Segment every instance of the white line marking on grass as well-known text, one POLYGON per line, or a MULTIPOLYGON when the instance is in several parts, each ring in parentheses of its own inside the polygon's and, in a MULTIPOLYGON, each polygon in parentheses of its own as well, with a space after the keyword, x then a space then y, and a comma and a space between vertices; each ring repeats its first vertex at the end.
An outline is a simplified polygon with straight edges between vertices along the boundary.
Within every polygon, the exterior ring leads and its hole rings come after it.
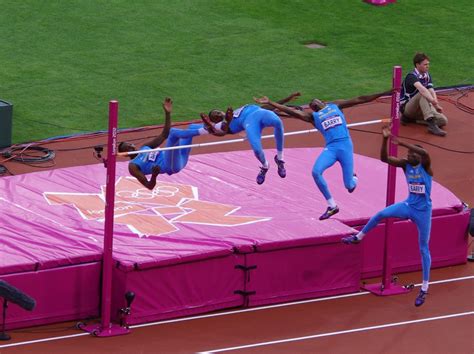
POLYGON ((415 320, 384 324, 382 325, 372 326, 340 331, 312 335, 301 337, 291 338, 280 340, 271 341, 239 346, 226 348, 216 349, 198 353, 202 354, 206 354, 237 350, 241 349, 252 348, 271 345, 285 343, 300 341, 344 334, 374 330, 412 324, 425 322, 452 318, 465 316, 474 315, 474 310, 469 312, 459 313, 447 315, 433 317, 415 320))

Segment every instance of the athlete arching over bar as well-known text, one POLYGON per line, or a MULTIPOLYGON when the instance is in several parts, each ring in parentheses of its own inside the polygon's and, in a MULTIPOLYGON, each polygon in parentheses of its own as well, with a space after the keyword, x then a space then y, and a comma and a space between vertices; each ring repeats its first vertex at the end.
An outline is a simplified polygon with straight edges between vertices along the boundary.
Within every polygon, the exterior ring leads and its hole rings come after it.
MULTIPOLYGON (((256 178, 257 184, 263 184, 265 180, 265 176, 269 169, 269 164, 266 158, 262 147, 261 138, 262 130, 266 127, 273 127, 276 142, 277 154, 274 159, 278 169, 278 173, 281 178, 286 178, 286 170, 284 166, 283 150, 284 144, 284 129, 283 124, 279 116, 272 111, 273 107, 268 105, 261 107, 255 105, 249 104, 234 110, 228 108, 226 113, 215 109, 210 111, 208 116, 201 112, 201 117, 209 131, 215 135, 222 136, 226 134, 235 134, 245 130, 247 137, 256 157, 261 163, 260 171, 256 178)), ((300 92, 296 92, 278 102, 282 104, 290 101, 300 96, 300 92)))
POLYGON ((318 219, 325 220, 339 212, 339 209, 329 190, 327 183, 323 176, 324 171, 330 167, 338 160, 342 168, 344 184, 347 190, 351 193, 354 191, 357 185, 357 177, 353 171, 353 144, 347 126, 345 117, 341 109, 372 101, 377 98, 391 93, 391 91, 386 92, 358 97, 346 100, 342 99, 329 102, 324 102, 316 98, 311 101, 309 106, 313 112, 308 112, 290 107, 271 101, 268 97, 256 98, 257 103, 270 105, 279 110, 286 113, 291 117, 296 118, 312 124, 321 132, 325 140, 326 145, 323 151, 317 159, 313 167, 312 173, 315 183, 327 201, 328 205, 327 209, 318 219))
MULTIPOLYGON (((186 166, 189 156, 191 148, 161 151, 143 152, 136 155, 134 154, 129 155, 131 160, 128 166, 130 174, 138 180, 142 185, 151 190, 155 187, 157 176, 164 173, 171 175, 179 172, 186 166), (151 174, 150 180, 145 176, 151 174)), ((200 135, 209 134, 202 124, 192 124, 185 130, 175 128, 171 128, 171 120, 172 102, 171 98, 166 98, 163 103, 163 107, 165 114, 165 125, 162 132, 159 136, 144 144, 140 150, 149 150, 157 148, 166 140, 166 147, 190 145, 193 137, 200 135)), ((118 148, 119 152, 132 152, 137 150, 134 144, 127 142, 121 142, 118 148)))

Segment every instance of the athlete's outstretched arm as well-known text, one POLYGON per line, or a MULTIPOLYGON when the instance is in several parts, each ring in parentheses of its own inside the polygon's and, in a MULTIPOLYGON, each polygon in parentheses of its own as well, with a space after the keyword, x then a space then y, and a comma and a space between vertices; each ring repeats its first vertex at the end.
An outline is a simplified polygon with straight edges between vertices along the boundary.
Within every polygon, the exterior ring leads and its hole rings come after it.
POLYGON ((129 173, 134 177, 144 186, 148 189, 151 190, 155 187, 157 177, 160 172, 160 167, 158 166, 154 166, 152 172, 150 179, 149 181, 138 166, 133 163, 129 163, 129 173))
POLYGON ((163 129, 161 134, 157 137, 146 143, 143 145, 151 147, 153 149, 159 147, 168 137, 170 131, 171 125, 172 102, 171 98, 167 97, 162 104, 165 115, 165 125, 163 129))
POLYGON ((387 147, 388 143, 388 139, 391 135, 389 127, 386 126, 382 128, 382 130, 383 140, 381 150, 381 158, 380 156, 381 161, 385 162, 393 166, 405 168, 407 161, 404 159, 400 159, 396 157, 390 156, 388 154, 388 149, 387 147))
POLYGON ((265 97, 257 98, 254 97, 255 102, 265 105, 270 105, 279 110, 286 113, 291 117, 299 119, 308 122, 312 122, 312 115, 311 113, 298 110, 286 106, 275 102, 271 101, 268 97, 264 96, 265 97))
MULTIPOLYGON (((301 93, 299 92, 294 92, 289 95, 289 96, 279 100, 276 102, 283 105, 293 100, 294 100, 300 96, 301 96, 301 93)), ((275 110, 276 108, 271 105, 267 104, 262 104, 261 107, 268 110, 275 110)))
POLYGON ((343 99, 333 101, 331 102, 335 104, 341 109, 346 108, 360 104, 369 102, 374 100, 382 96, 389 95, 393 92, 390 90, 391 91, 387 91, 370 95, 361 96, 347 100, 343 99))

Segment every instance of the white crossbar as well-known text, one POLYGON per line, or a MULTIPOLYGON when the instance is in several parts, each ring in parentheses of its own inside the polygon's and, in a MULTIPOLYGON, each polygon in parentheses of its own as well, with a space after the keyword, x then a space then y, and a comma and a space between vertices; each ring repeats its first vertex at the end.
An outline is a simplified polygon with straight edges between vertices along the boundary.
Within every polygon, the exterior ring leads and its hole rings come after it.
MULTIPOLYGON (((122 156, 133 155, 141 153, 149 153, 155 151, 161 151, 181 149, 200 147, 227 144, 246 141, 247 137, 241 138, 228 140, 224 140, 213 142, 185 145, 181 145, 169 147, 158 148, 147 150, 141 150, 126 152, 120 152, 116 155, 122 156)), ((375 124, 385 122, 390 122, 390 119, 381 119, 369 121, 348 124, 347 127, 354 127, 358 126, 375 124)), ((291 132, 284 133, 284 136, 288 136, 305 134, 319 131, 316 129, 310 129, 306 130, 291 132)), ((261 139, 273 138, 275 135, 262 135, 261 139)))

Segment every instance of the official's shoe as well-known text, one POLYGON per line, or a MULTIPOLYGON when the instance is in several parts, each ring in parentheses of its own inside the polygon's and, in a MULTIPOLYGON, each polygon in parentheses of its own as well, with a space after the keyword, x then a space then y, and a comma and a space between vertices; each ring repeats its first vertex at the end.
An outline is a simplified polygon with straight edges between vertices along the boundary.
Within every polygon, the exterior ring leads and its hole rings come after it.
POLYGON ((357 185, 357 182, 358 178, 356 174, 354 172, 353 177, 354 178, 356 179, 356 183, 354 187, 349 189, 348 190, 349 193, 354 193, 352 192, 356 189, 357 185))
POLYGON ((428 124, 428 132, 434 135, 438 136, 442 136, 442 137, 446 136, 447 133, 439 127, 438 126, 433 118, 430 118, 426 120, 428 124))
POLYGON ((422 290, 421 289, 415 301, 415 306, 418 307, 424 304, 426 296, 428 293, 422 290))
POLYGON ((279 160, 277 155, 275 155, 274 158, 274 160, 277 165, 278 169, 278 173, 281 178, 285 178, 286 176, 286 170, 284 166, 285 162, 283 160, 279 160))
POLYGON ((352 235, 341 239, 341 241, 345 244, 357 244, 361 242, 362 241, 358 238, 357 238, 356 234, 354 234, 352 235))
POLYGON ((323 220, 327 219, 332 216, 338 213, 339 212, 339 208, 337 206, 333 208, 329 207, 327 208, 326 212, 319 217, 319 220, 323 220))
POLYGON ((269 168, 260 167, 260 171, 256 179, 257 184, 261 185, 262 184, 264 183, 266 174, 268 172, 269 168))

